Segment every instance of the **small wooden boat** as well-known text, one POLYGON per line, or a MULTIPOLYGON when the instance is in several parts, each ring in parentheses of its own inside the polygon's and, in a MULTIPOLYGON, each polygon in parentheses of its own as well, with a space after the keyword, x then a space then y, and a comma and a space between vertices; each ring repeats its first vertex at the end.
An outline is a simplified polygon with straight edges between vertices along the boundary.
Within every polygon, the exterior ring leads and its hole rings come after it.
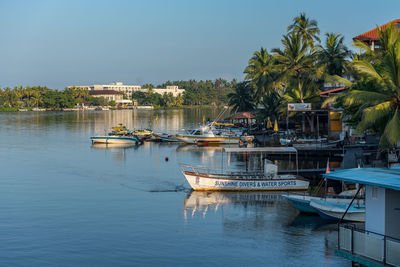
POLYGON ((353 204, 348 208, 349 204, 332 202, 320 200, 311 200, 310 205, 317 211, 321 218, 329 220, 339 221, 343 216, 347 209, 347 212, 342 220, 348 221, 357 222, 365 222, 365 205, 353 204))
POLYGON ((198 190, 241 191, 258 191, 289 190, 307 190, 309 185, 309 181, 299 176, 293 175, 277 175, 277 166, 273 164, 267 163, 264 172, 226 172, 226 173, 207 170, 207 171, 202 168, 189 165, 181 165, 183 174, 193 190, 198 190))

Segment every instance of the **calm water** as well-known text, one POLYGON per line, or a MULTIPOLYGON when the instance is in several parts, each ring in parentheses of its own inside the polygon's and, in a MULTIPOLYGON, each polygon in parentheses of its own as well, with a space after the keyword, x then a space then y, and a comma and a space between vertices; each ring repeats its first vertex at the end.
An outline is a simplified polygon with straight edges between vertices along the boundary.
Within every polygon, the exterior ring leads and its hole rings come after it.
MULTIPOLYGON (((214 193, 190 192, 178 167, 179 162, 220 166, 224 159, 219 148, 201 148, 171 144, 146 143, 139 147, 110 147, 92 146, 89 137, 95 134, 103 134, 104 130, 122 122, 130 128, 150 127, 154 129, 174 131, 192 126, 202 120, 202 116, 215 117, 217 110, 189 110, 88 112, 0 113, 1 140, 0 146, 1 171, 0 196, 0 266, 47 266, 51 265, 64 266, 154 266, 158 265, 191 266, 349 266, 350 263, 334 255, 337 235, 335 225, 324 224, 318 217, 297 215, 296 210, 277 194, 267 193, 214 193)), ((241 162, 231 162, 238 167, 243 166, 241 162)))

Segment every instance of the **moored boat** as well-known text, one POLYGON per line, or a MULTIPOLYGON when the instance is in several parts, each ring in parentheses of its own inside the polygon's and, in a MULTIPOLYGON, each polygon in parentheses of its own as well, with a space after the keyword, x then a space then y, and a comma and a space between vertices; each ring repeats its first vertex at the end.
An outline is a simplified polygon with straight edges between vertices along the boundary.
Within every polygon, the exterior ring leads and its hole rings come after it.
POLYGON ((310 205, 317 211, 321 218, 329 220, 339 221, 343 217, 344 221, 361 222, 365 222, 365 205, 357 204, 352 204, 349 208, 349 204, 343 203, 332 202, 321 200, 311 200, 310 205), (344 218, 343 214, 345 214, 344 218))
POLYGON ((154 133, 153 131, 153 137, 154 135, 155 139, 158 139, 163 142, 177 142, 178 140, 175 135, 170 134, 166 133, 154 133))
MULTIPOLYGON (((330 202, 348 204, 353 200, 354 194, 346 197, 340 194, 337 196, 320 197, 314 196, 305 195, 293 194, 283 194, 282 197, 283 197, 289 201, 293 206, 301 212, 308 213, 313 213, 317 214, 318 213, 316 209, 310 205, 311 201, 314 200, 322 200, 330 202)), ((362 199, 357 199, 355 203, 364 204, 364 200, 362 199)))
POLYGON ((139 142, 138 138, 135 136, 111 135, 107 135, 109 136, 95 136, 91 137, 92 143, 111 144, 135 144, 139 142))
POLYGON ((193 190, 202 190, 239 191, 253 191, 294 190, 307 190, 309 185, 309 181, 300 176, 292 175, 278 175, 276 165, 269 163, 267 163, 264 172, 224 172, 203 171, 202 168, 189 165, 182 165, 182 172, 189 184, 193 190))
POLYGON ((179 141, 186 143, 196 144, 200 141, 201 142, 218 142, 221 144, 238 144, 240 139, 240 137, 239 136, 231 135, 220 134, 220 135, 215 134, 212 129, 212 125, 206 125, 193 130, 188 133, 184 134, 177 134, 176 137, 179 141))

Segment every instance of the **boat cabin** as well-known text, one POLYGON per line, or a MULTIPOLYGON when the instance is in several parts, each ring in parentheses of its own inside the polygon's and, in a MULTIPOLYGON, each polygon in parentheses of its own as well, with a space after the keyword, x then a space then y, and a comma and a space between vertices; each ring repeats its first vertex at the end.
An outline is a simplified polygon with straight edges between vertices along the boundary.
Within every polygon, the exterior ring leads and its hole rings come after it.
POLYGON ((355 183, 365 187, 365 204, 366 208, 365 223, 365 227, 361 227, 349 224, 339 224, 338 235, 338 245, 337 254, 360 264, 369 266, 374 265, 378 265, 400 266, 400 167, 388 168, 360 168, 350 169, 324 174, 325 178, 355 183))

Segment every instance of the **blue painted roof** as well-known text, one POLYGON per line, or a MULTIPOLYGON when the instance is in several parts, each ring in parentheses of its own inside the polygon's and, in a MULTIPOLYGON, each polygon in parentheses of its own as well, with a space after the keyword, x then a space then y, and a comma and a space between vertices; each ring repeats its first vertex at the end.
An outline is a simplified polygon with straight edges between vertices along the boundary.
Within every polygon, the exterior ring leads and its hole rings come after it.
POLYGON ((397 190, 400 190, 400 167, 389 168, 356 168, 337 171, 324 174, 325 178, 344 181, 362 184, 397 190))

